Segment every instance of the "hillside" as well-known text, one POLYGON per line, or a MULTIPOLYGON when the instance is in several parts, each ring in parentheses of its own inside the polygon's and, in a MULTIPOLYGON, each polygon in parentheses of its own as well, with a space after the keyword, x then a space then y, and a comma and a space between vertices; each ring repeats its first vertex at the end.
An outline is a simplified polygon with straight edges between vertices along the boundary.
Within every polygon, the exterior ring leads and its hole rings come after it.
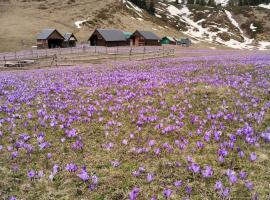
MULTIPOLYGON (((154 9, 155 11, 154 16, 162 20, 181 32, 199 41, 208 41, 208 42, 221 44, 229 47, 241 49, 265 49, 269 45, 270 47, 270 21, 264 19, 270 19, 270 5, 246 6, 241 6, 231 5, 230 1, 224 0, 209 1, 210 4, 206 5, 204 3, 194 4, 195 3, 190 4, 190 1, 179 0, 177 4, 175 0, 163 0, 155 1, 154 9), (210 3, 214 1, 213 5, 210 3)), ((143 6, 135 0, 130 0, 139 6, 143 6)), ((131 7, 129 1, 125 1, 127 7, 131 7)), ((137 17, 141 17, 139 13, 137 17)))
POLYGON ((226 47, 249 49, 257 48, 264 49, 269 45, 270 22, 264 19, 270 18, 270 9, 259 7, 228 7, 226 1, 216 1, 225 7, 220 6, 214 7, 187 4, 181 1, 177 5, 175 0, 158 0, 154 2, 155 15, 151 15, 145 10, 139 8, 129 1, 123 0, 107 0, 103 1, 95 0, 66 0, 62 1, 52 0, 0 0, 0 23, 1 27, 0 32, 0 52, 18 50, 28 48, 35 45, 35 39, 40 30, 44 28, 56 28, 63 32, 74 32, 81 43, 85 43, 93 30, 97 27, 116 28, 120 28, 127 31, 133 31, 137 29, 152 30, 160 36, 169 35, 180 38, 183 37, 191 37, 196 46, 205 47, 213 47, 220 44, 226 47))
POLYGON ((35 38, 41 29, 51 27, 59 29, 62 33, 67 32, 74 32, 79 40, 79 43, 86 42, 94 28, 98 27, 115 28, 120 28, 127 31, 133 31, 136 29, 140 29, 151 30, 162 36, 167 34, 179 37, 183 35, 179 33, 171 27, 165 28, 159 28, 167 25, 163 21, 152 17, 145 13, 143 21, 133 19, 134 12, 126 8, 122 3, 117 0, 107 0, 103 1, 95 0, 66 0, 62 1, 54 0, 14 0, 6 1, 0 0, 0 41, 0 52, 6 51, 10 51, 28 48, 36 44, 35 38), (77 28, 75 22, 85 20, 88 19, 88 22, 81 28, 77 28))

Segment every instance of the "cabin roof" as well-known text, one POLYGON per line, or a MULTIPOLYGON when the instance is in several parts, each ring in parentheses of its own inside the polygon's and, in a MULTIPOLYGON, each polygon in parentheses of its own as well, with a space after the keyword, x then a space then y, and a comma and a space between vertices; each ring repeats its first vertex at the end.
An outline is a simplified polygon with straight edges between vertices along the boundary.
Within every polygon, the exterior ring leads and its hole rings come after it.
POLYGON ((126 41, 126 38, 122 31, 115 29, 96 29, 96 31, 100 33, 100 34, 103 38, 104 40, 109 42, 114 41, 126 41))
POLYGON ((160 39, 157 35, 150 31, 138 31, 137 29, 137 33, 138 32, 147 40, 160 40, 160 39))
POLYGON ((39 34, 37 37, 38 40, 45 40, 49 38, 55 31, 64 39, 64 37, 55 29, 43 29, 39 34))
POLYGON ((64 38, 64 41, 67 42, 69 41, 71 37, 74 37, 75 41, 77 41, 77 39, 73 33, 65 33, 64 36, 65 40, 64 38))

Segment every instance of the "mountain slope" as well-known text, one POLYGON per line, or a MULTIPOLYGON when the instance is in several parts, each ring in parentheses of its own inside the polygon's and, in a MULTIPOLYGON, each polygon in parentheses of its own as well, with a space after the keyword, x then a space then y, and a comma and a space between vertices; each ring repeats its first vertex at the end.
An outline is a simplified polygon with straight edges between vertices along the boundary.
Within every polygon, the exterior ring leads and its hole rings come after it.
MULTIPOLYGON (((179 38, 184 37, 191 37, 196 45, 202 47, 220 45, 227 47, 251 49, 256 47, 264 50, 270 43, 265 41, 270 41, 270 21, 265 19, 270 19, 270 9, 259 7, 213 7, 194 5, 187 5, 185 0, 181 1, 177 5, 175 0, 155 0, 155 15, 151 15, 145 10, 139 8, 127 0, 65 0, 61 1, 55 0, 0 0, 0 51, 13 51, 28 48, 36 44, 36 35, 44 28, 56 28, 63 32, 74 32, 81 43, 85 43, 93 30, 97 27, 110 28, 119 28, 128 31, 133 31, 137 29, 152 30, 160 36, 168 35, 179 38)), ((215 0, 225 6, 227 0, 215 0)), ((148 4, 152 1, 147 0, 148 4)))
POLYGON ((143 15, 143 20, 136 19, 133 9, 129 9, 118 0, 106 0, 102 1, 98 0, 65 0, 61 1, 55 0, 14 0, 6 1, 0 0, 0 42, 0 51, 13 51, 28 48, 36 44, 36 37, 40 30, 44 28, 56 28, 63 33, 66 32, 74 32, 79 40, 80 43, 86 42, 92 32, 96 27, 113 28, 120 28, 127 31, 133 31, 136 29, 152 30, 161 36, 165 35, 182 36, 182 34, 177 31, 172 27, 165 27, 166 25, 164 21, 152 17, 145 12, 143 15), (76 24, 74 22, 83 21, 88 20, 82 25, 76 24), (76 27, 79 25, 81 28, 76 27))
POLYGON ((234 48, 247 49, 265 49, 268 45, 270 46, 270 21, 264 19, 270 19, 270 9, 255 7, 242 6, 230 7, 226 6, 228 1, 216 1, 216 4, 221 4, 222 6, 215 7, 203 6, 191 4, 186 4, 186 1, 177 1, 182 3, 177 4, 176 1, 170 0, 165 0, 161 1, 156 1, 155 8, 155 16, 164 21, 185 34, 199 41, 206 41, 223 45, 234 48))

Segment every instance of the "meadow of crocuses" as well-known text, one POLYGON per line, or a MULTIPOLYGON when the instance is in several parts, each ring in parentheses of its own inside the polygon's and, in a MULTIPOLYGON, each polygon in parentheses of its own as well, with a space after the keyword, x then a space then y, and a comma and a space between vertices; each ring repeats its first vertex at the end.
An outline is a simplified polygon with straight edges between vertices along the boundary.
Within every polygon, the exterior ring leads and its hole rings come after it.
POLYGON ((270 199, 270 163, 269 159, 270 143, 270 55, 256 52, 243 54, 243 52, 212 56, 209 50, 209 56, 194 57, 166 58, 146 61, 128 62, 124 61, 86 67, 55 68, 34 70, 1 72, 0 78, 0 199, 75 199, 112 200, 203 199, 270 199))

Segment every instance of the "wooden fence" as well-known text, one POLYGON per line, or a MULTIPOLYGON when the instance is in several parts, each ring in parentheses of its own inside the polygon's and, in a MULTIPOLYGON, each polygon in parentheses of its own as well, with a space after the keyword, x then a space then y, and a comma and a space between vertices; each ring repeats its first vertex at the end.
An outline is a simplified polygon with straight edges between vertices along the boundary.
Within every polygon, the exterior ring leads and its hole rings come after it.
POLYGON ((86 46, 82 45, 77 47, 72 48, 50 49, 41 49, 43 50, 32 49, 27 51, 4 53, 0 54, 0 66, 15 67, 21 67, 27 65, 36 64, 44 66, 74 65, 75 64, 97 62, 107 60, 142 60, 161 57, 172 56, 174 55, 174 49, 171 49, 158 46, 148 47, 94 47, 86 46))

